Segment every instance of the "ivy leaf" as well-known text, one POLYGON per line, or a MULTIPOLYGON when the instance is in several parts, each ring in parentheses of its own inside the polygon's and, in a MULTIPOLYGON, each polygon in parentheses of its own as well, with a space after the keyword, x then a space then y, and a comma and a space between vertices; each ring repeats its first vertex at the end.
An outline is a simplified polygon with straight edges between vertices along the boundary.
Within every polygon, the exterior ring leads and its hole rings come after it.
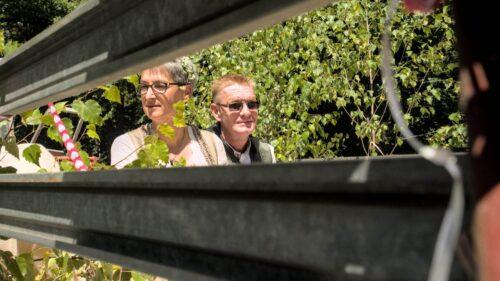
MULTIPOLYGON (((61 138, 57 129, 55 126, 55 124, 54 124, 50 126, 47 131, 47 136, 51 139, 57 142, 62 142, 62 138, 61 138)), ((65 126, 67 131, 70 136, 73 134, 73 125, 71 119, 64 117, 66 118, 62 118, 61 120, 65 126)))
POLYGON ((3 261, 2 265, 3 263, 7 268, 10 273, 17 279, 15 280, 24 280, 24 278, 14 257, 11 252, 6 251, 2 251, 4 252, 0 252, 0 259, 1 257, 3 261))
POLYGON ((22 123, 29 125, 38 125, 42 123, 41 117, 43 116, 39 109, 34 109, 34 110, 26 112, 22 114, 21 115, 22 119, 22 123))
POLYGON ((8 167, 0 167, 0 174, 5 174, 16 173, 17 171, 17 169, 11 166, 6 166, 8 167))
POLYGON ((169 152, 168 147, 165 142, 164 142, 155 135, 145 137, 145 144, 143 148, 138 152, 138 159, 131 163, 131 165, 126 167, 158 168, 162 167, 168 163, 169 157, 169 152))
POLYGON ((103 124, 103 120, 101 116, 100 117, 102 110, 101 106, 97 103, 97 101, 91 99, 84 102, 80 100, 75 100, 72 104, 72 108, 76 110, 78 114, 79 117, 88 122, 92 124, 95 124, 99 126, 103 124))
POLYGON ((96 127, 95 124, 89 124, 87 127, 86 135, 90 137, 90 138, 95 139, 99 141, 100 141, 100 138, 96 131, 96 127))
POLYGON ((8 136, 4 141, 4 145, 6 149, 6 151, 15 157, 19 159, 19 149, 16 143, 16 140, 14 136, 8 136))
POLYGON ((83 150, 80 148, 78 149, 81 159, 82 157, 82 160, 87 167, 90 167, 90 158, 87 152, 83 150))
POLYGON ((42 123, 46 126, 50 126, 55 124, 53 118, 53 116, 49 113, 44 114, 41 118, 41 123, 42 123))
POLYGON ((160 124, 157 128, 158 132, 162 134, 162 135, 171 139, 173 139, 175 134, 175 130, 172 127, 165 123, 166 124, 160 124))
POLYGON ((124 78, 125 79, 130 83, 134 85, 137 88, 139 84, 139 76, 136 74, 132 75, 131 75, 124 78))
POLYGON ((59 114, 65 110, 66 108, 66 103, 68 102, 64 101, 63 102, 59 102, 54 105, 55 109, 56 107, 56 112, 59 114))
POLYGON ((99 87, 104 90, 104 96, 107 100, 121 104, 121 98, 120 91, 118 87, 114 85, 110 85, 112 86, 107 86, 99 87))
POLYGON ((26 254, 22 254, 16 258, 16 261, 20 270, 21 273, 24 277, 23 281, 24 280, 34 280, 35 278, 36 273, 35 272, 35 268, 33 258, 30 253, 24 253, 26 254))
POLYGON ((180 101, 173 104, 173 107, 175 111, 175 115, 173 119, 173 124, 174 126, 179 128, 184 127, 186 126, 185 117, 184 112, 185 114, 185 104, 183 100, 180 101))
POLYGON ((131 274, 132 280, 135 281, 147 281, 148 279, 146 275, 138 272, 132 271, 131 274))
POLYGON ((36 144, 33 144, 31 145, 25 149, 24 149, 22 154, 25 159, 29 162, 36 164, 38 166, 40 166, 39 161, 41 154, 41 150, 40 146, 36 144))
POLYGON ((60 166, 61 170, 64 171, 75 171, 75 169, 71 161, 66 160, 62 160, 64 161, 61 161, 60 166))

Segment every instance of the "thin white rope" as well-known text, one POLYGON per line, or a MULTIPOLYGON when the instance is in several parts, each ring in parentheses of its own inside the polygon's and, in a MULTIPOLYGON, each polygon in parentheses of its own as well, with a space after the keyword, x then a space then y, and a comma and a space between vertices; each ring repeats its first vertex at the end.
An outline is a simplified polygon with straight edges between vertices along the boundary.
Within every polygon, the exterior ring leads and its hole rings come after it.
POLYGON ((439 232, 435 246, 431 265, 428 277, 428 281, 443 281, 449 279, 455 248, 457 244, 462 224, 464 204, 464 197, 462 176, 461 171, 457 163, 457 158, 447 150, 433 148, 422 144, 407 126, 402 115, 401 105, 396 96, 396 90, 392 66, 393 56, 391 49, 390 32, 390 26, 392 17, 398 5, 398 0, 391 0, 388 9, 384 29, 382 41, 383 46, 382 51, 382 72, 384 80, 384 87, 392 116, 402 134, 413 149, 424 158, 436 164, 445 168, 453 179, 453 183, 450 198, 439 232))

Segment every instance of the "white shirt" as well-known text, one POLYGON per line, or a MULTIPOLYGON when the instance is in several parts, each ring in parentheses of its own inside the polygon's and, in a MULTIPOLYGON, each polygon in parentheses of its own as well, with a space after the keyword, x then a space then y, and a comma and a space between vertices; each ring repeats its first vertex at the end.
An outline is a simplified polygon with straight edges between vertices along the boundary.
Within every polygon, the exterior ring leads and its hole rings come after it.
MULTIPOLYGON (((114 165, 118 169, 120 169, 138 158, 137 152, 139 151, 141 147, 137 147, 132 140, 129 134, 125 133, 115 139, 111 147, 111 165, 114 165)), ((207 166, 208 164, 202 152, 200 145, 197 141, 192 128, 188 125, 188 132, 190 141, 188 145, 191 151, 191 157, 186 160, 186 166, 207 166)), ((218 161, 219 165, 227 164, 224 147, 221 141, 215 136, 215 141, 218 161)), ((170 164, 166 165, 170 167, 170 164)))

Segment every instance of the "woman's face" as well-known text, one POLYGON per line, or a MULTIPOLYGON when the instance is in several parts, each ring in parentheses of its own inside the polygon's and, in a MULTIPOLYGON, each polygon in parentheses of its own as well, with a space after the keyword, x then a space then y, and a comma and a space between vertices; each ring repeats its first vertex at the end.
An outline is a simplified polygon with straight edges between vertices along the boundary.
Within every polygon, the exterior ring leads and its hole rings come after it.
MULTIPOLYGON (((159 124, 166 123, 172 125, 172 120, 175 114, 173 106, 175 103, 188 98, 188 95, 183 87, 176 85, 169 85, 165 93, 155 92, 152 87, 149 87, 146 94, 141 94, 141 99, 143 110, 149 119, 159 124)), ((171 75, 162 67, 155 68, 144 70, 141 74, 140 85, 152 85, 155 83, 173 83, 171 75)))

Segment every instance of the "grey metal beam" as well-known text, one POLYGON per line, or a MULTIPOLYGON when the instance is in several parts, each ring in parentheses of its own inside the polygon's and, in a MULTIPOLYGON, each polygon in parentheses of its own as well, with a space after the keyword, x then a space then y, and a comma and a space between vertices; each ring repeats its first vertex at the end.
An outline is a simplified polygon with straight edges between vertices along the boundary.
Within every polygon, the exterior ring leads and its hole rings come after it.
POLYGON ((222 0, 214 1, 192 0, 177 1, 171 0, 90 0, 67 17, 29 41, 10 57, 0 62, 0 114, 17 114, 36 107, 80 93, 93 87, 108 83, 144 69, 178 57, 245 34, 330 3, 330 0, 222 0))
MULTIPOLYGON (((0 175, 0 235, 22 239, 109 261, 176 280, 424 280, 431 260, 434 243, 448 199, 451 182, 445 171, 418 157, 405 156, 305 162, 286 164, 199 168, 178 168, 155 170, 127 170, 98 172, 19 175, 0 175)), ((452 280, 465 280, 462 272, 455 263, 452 280)))

